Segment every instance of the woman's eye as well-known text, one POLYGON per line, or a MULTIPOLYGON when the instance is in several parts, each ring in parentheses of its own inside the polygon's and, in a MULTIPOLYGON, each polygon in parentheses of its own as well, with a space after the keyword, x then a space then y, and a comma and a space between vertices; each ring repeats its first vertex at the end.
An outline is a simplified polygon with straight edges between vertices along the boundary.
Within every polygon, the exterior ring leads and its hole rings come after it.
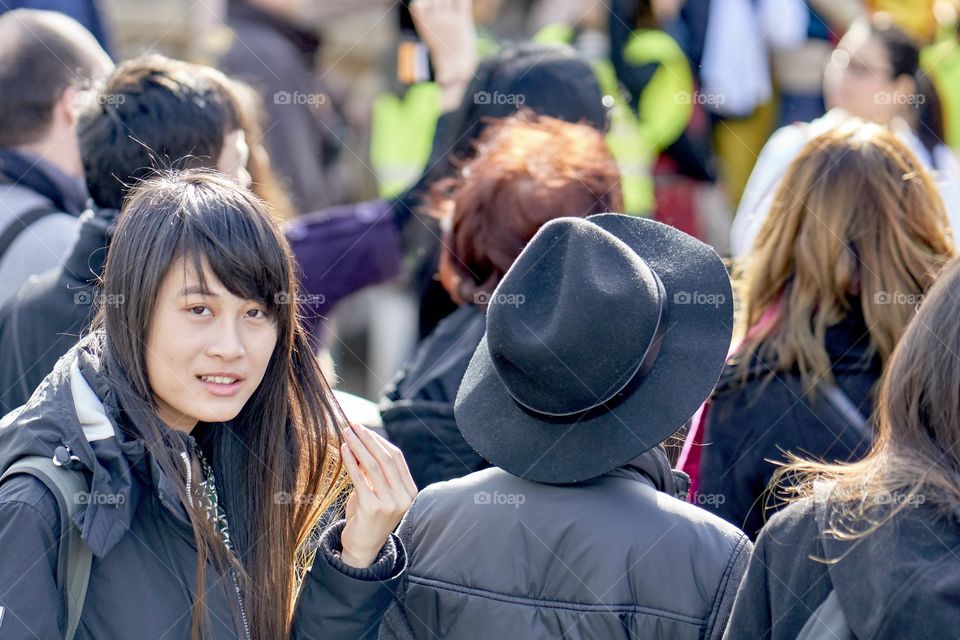
POLYGON ((256 308, 257 309, 252 309, 247 312, 247 314, 249 317, 261 319, 262 318, 269 318, 267 312, 262 309, 256 308))
POLYGON ((189 308, 189 312, 194 315, 201 316, 209 314, 209 309, 202 305, 196 305, 189 308))

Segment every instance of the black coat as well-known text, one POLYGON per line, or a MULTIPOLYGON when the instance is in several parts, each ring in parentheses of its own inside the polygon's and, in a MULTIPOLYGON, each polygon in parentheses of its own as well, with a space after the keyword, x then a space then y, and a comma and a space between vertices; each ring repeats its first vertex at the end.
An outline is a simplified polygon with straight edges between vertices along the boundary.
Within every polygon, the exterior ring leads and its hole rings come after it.
MULTIPOLYGON (((756 359, 745 386, 738 380, 739 373, 730 365, 726 368, 714 393, 708 414, 700 467, 699 490, 695 502, 744 530, 754 539, 765 522, 765 506, 775 506, 775 500, 768 500, 767 487, 777 467, 772 461, 785 461, 785 451, 831 461, 846 461, 862 457, 869 450, 869 442, 843 419, 842 415, 819 394, 810 397, 804 391, 799 374, 780 374, 768 381, 769 367, 756 359)), ((867 355, 869 334, 860 314, 853 311, 846 320, 827 330, 826 344, 835 382, 866 418, 873 411, 873 390, 882 370, 879 358, 867 355)))
POLYGON ((955 639, 960 629, 960 527, 936 516, 929 505, 911 506, 871 534, 855 542, 842 542, 832 538, 820 539, 814 502, 809 497, 772 516, 757 540, 753 556, 736 601, 725 638, 733 640, 794 640, 813 611, 835 590, 848 623, 856 638, 878 640, 922 639, 927 640, 955 639), (830 565, 816 559, 837 561, 830 565))
POLYGON ((480 638, 539 640, 647 639, 710 640, 721 637, 753 546, 745 535, 733 526, 706 512, 660 491, 671 471, 665 455, 656 449, 608 475, 576 485, 547 485, 521 479, 494 467, 452 481, 435 484, 421 492, 398 530, 409 555, 409 568, 399 588, 397 604, 389 609, 380 630, 380 640, 473 640, 480 638))
POLYGON ((102 273, 108 240, 108 230, 116 215, 116 210, 101 209, 96 215, 88 214, 81 219, 79 237, 63 265, 32 278, 0 310, 0 342, 5 348, 0 351, 0 416, 25 403, 38 385, 51 371, 58 360, 73 346, 92 319, 97 291, 94 284, 102 273))
MULTIPOLYGON (((90 483, 90 495, 106 497, 90 501, 78 517, 83 541, 93 553, 93 564, 77 639, 188 638, 195 582, 196 550, 188 518, 171 482, 140 441, 127 437, 119 422, 121 414, 99 371, 97 358, 84 348, 85 340, 63 358, 23 410, 6 418, 0 429, 0 471, 25 455, 52 456, 55 447, 66 444, 78 458, 90 483)), ((60 520, 55 498, 38 479, 18 474, 0 486, 0 607, 5 607, 0 634, 4 640, 61 639, 66 617, 56 582, 60 520)), ((402 543, 393 535, 372 567, 358 571, 342 564, 336 554, 344 521, 333 524, 320 536, 318 553, 299 597, 291 638, 319 640, 373 638, 406 563, 402 543)), ((206 598, 210 639, 231 640, 244 637, 244 627, 238 616, 238 595, 231 576, 220 575, 212 565, 207 567, 206 598)))
POLYGON ((413 358, 395 378, 380 402, 383 425, 391 441, 402 450, 415 483, 421 489, 433 483, 460 477, 489 466, 463 438, 456 423, 453 408, 458 388, 471 358, 485 331, 485 315, 478 306, 464 305, 441 322, 430 336, 420 344, 413 358))

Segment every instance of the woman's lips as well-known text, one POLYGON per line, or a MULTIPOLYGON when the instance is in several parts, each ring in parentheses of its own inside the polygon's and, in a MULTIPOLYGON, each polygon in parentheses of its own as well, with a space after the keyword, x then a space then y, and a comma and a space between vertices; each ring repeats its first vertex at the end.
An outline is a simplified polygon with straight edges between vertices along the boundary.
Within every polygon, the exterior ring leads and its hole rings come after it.
POLYGON ((198 377, 200 384, 211 394, 222 397, 228 397, 237 393, 241 387, 243 382, 241 379, 236 379, 231 383, 215 382, 204 377, 198 377))

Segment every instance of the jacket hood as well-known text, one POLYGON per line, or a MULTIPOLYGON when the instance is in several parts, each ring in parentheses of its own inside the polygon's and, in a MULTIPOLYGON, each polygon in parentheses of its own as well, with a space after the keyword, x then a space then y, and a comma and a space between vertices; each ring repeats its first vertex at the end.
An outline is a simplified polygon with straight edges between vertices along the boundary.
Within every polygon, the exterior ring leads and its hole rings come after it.
POLYGON ((664 449, 659 445, 649 450, 644 452, 625 465, 604 475, 629 478, 640 480, 644 479, 658 491, 665 493, 682 501, 686 501, 690 485, 690 478, 686 473, 680 470, 673 469, 664 449))
POLYGON ((162 501, 184 520, 186 515, 173 484, 139 440, 129 437, 119 426, 123 414, 116 398, 101 370, 102 332, 96 332, 83 339, 60 359, 26 404, 8 414, 0 422, 0 469, 4 469, 20 458, 31 455, 52 457, 57 447, 67 447, 71 455, 73 467, 82 471, 90 482, 89 497, 75 518, 84 542, 96 556, 102 557, 116 544, 129 528, 146 483, 157 491, 162 501))
POLYGON ((81 217, 78 238, 64 264, 64 270, 73 279, 82 284, 93 284, 101 277, 105 263, 107 250, 110 241, 117 216, 119 212, 113 209, 87 210, 81 217))
MULTIPOLYGON (((955 628, 957 623, 956 607, 952 606, 960 581, 957 577, 958 558, 954 550, 960 542, 956 520, 944 518, 937 509, 921 503, 910 504, 886 522, 891 513, 892 504, 881 504, 871 511, 869 521, 885 522, 873 531, 852 540, 842 539, 828 533, 820 536, 824 560, 828 564, 829 578, 850 628, 857 638, 934 637, 942 630, 955 628)), ((828 511, 826 530, 830 531, 839 522, 846 522, 856 530, 863 531, 869 526, 859 517, 850 523, 849 506, 830 499, 834 484, 825 482, 815 488, 816 512, 819 516, 825 507, 828 511), (827 507, 821 506, 825 498, 827 507)))

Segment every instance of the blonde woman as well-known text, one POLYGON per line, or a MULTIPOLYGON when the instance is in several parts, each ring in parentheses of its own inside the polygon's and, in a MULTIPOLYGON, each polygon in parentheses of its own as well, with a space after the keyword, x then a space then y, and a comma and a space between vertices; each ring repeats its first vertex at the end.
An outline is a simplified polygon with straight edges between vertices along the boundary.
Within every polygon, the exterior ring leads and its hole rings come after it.
POLYGON ((915 307, 942 266, 954 253, 942 202, 924 166, 897 136, 880 125, 853 122, 812 140, 791 165, 777 193, 754 252, 737 277, 744 339, 731 357, 706 412, 696 501, 755 537, 764 522, 766 486, 786 452, 834 461, 856 459, 867 453, 873 435, 868 421, 873 409, 873 389, 902 332, 915 313, 915 307))
POLYGON ((956 521, 960 499, 960 459, 956 446, 960 436, 960 329, 955 313, 960 303, 960 262, 954 261, 929 293, 889 362, 878 401, 876 443, 868 456, 856 464, 830 465, 799 461, 782 472, 794 489, 788 495, 803 498, 773 517, 758 539, 756 551, 737 599, 727 633, 732 638, 794 639, 806 625, 820 619, 820 629, 838 636, 880 640, 907 638, 955 638, 960 627, 960 609, 956 596, 960 589, 960 530, 956 521))

